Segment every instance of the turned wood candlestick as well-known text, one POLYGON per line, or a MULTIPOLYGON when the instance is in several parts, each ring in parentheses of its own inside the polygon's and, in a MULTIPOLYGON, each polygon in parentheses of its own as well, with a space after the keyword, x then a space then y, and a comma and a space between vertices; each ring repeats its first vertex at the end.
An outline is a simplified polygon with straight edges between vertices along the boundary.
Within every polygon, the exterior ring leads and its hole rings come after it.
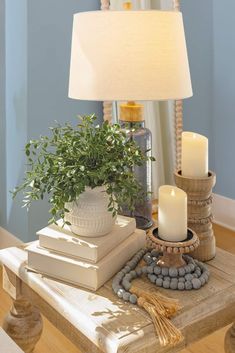
POLYGON ((210 260, 215 257, 216 252, 216 248, 215 239, 212 226, 212 213, 211 209, 212 203, 212 188, 214 187, 216 180, 216 175, 211 171, 208 172, 208 177, 202 178, 195 178, 185 177, 181 175, 181 171, 179 171, 174 173, 175 181, 176 185, 187 193, 188 199, 188 226, 197 233, 200 240, 200 245, 191 255, 195 258, 201 261, 206 261, 210 260))
POLYGON ((187 238, 183 241, 175 242, 166 241, 160 238, 158 232, 158 226, 149 232, 148 235, 152 247, 156 248, 156 250, 162 252, 162 256, 158 260, 157 264, 162 267, 169 267, 167 268, 173 267, 177 268, 181 267, 185 265, 185 261, 181 255, 186 254, 193 252, 199 245, 199 239, 195 232, 188 228, 187 238))

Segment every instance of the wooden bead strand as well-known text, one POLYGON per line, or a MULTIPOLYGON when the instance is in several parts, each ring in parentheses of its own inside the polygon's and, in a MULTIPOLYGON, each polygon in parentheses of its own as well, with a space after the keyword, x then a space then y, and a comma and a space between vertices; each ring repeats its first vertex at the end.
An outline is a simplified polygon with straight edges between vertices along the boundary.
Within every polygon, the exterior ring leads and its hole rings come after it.
MULTIPOLYGON (((176 100, 174 103, 174 118, 175 138, 175 170, 180 170, 181 168, 181 147, 182 139, 181 137, 183 129, 183 101, 181 100, 176 100)), ((175 11, 180 11, 180 0, 173 0, 173 7, 175 11)))
POLYGON ((101 0, 101 10, 109 10, 110 6, 110 1, 108 0, 101 0))
POLYGON ((180 0, 173 0, 173 6, 175 11, 180 11, 180 0))
POLYGON ((111 125, 112 121, 112 102, 106 101, 104 102, 103 103, 103 117, 104 121, 108 121, 111 125))
MULTIPOLYGON (((103 117, 104 121, 108 121, 110 124, 112 121, 112 102, 108 101, 104 102, 103 103, 103 117)), ((110 1, 108 0, 101 0, 101 10, 106 11, 110 9, 110 1)))
POLYGON ((178 100, 174 102, 174 117, 175 137, 175 166, 176 170, 180 170, 181 168, 181 150, 183 126, 183 102, 182 100, 178 100))

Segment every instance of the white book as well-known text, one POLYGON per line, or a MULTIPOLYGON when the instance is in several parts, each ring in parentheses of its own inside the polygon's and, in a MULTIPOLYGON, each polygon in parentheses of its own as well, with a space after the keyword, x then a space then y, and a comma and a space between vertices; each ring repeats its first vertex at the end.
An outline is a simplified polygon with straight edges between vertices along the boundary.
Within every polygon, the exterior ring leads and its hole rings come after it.
POLYGON ((123 216, 118 216, 111 232, 105 236, 93 238, 78 236, 71 232, 70 227, 65 225, 62 229, 60 221, 58 226, 54 224, 48 226, 37 232, 40 247, 50 249, 59 253, 82 259, 96 263, 113 249, 130 236, 135 231, 136 227, 135 219, 123 216))
POLYGON ((140 249, 145 246, 146 240, 146 235, 145 231, 136 229, 136 231, 120 244, 116 247, 107 255, 95 264, 90 263, 49 251, 48 249, 40 248, 38 240, 29 245, 26 249, 28 253, 28 267, 38 272, 49 276, 53 278, 84 287, 92 290, 96 290, 100 287, 122 268, 129 259, 140 249))

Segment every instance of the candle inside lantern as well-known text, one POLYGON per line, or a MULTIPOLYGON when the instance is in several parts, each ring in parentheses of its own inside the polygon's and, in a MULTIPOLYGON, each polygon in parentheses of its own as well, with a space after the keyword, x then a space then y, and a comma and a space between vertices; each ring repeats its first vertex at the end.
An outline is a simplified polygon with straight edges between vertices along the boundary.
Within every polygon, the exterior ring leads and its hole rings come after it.
POLYGON ((202 178, 208 176, 208 140, 205 136, 192 132, 182 132, 182 158, 181 162, 182 170, 182 176, 196 178, 202 178))
POLYGON ((164 240, 173 242, 182 241, 187 238, 187 194, 182 190, 174 186, 164 185, 159 188, 159 194, 158 225, 158 233, 160 238, 164 240))

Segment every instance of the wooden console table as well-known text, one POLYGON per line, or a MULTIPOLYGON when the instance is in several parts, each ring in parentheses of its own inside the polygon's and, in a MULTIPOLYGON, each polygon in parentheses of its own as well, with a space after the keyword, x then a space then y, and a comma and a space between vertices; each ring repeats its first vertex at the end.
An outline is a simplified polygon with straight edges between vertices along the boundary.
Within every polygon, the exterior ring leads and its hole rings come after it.
MULTIPOLYGON (((211 273, 210 282, 198 291, 184 292, 163 290, 165 294, 179 299, 183 306, 182 310, 173 320, 176 326, 182 330, 185 338, 181 344, 174 348, 163 348, 159 346, 159 342, 150 319, 146 313, 136 306, 127 304, 120 300, 112 293, 110 281, 95 293, 59 282, 26 270, 25 266, 27 255, 23 248, 11 248, 0 251, 0 260, 3 265, 3 287, 13 299, 13 306, 5 322, 4 327, 7 332, 25 352, 31 352, 41 334, 42 322, 39 311, 44 315, 84 353, 149 353, 176 352, 209 334, 235 321, 235 256, 218 248, 216 258, 208 263, 211 273)), ((226 335, 225 342, 225 353, 235 353, 235 325, 233 325, 226 335)), ((156 288, 143 278, 140 285, 150 290, 156 288)))

